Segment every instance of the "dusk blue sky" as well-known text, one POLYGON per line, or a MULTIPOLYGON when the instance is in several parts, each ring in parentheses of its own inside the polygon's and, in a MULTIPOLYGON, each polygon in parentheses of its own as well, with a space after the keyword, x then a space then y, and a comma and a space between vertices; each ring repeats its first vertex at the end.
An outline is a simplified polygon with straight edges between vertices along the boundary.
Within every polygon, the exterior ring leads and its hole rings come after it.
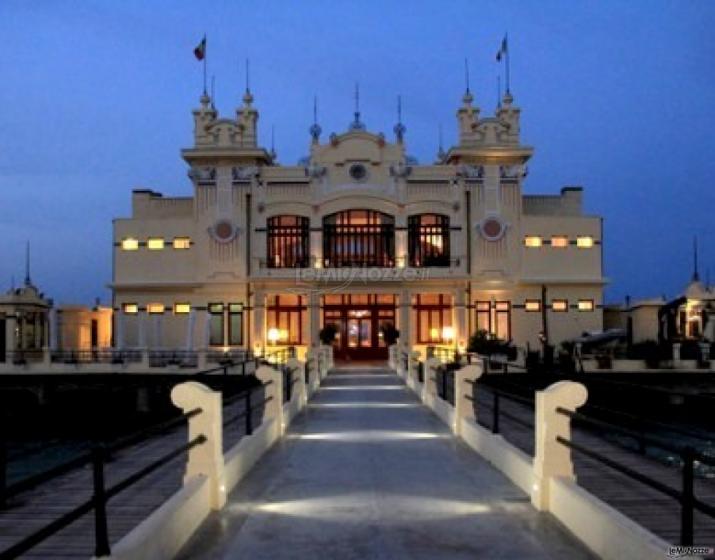
POLYGON ((223 115, 233 115, 244 88, 244 59, 251 59, 251 84, 260 114, 260 140, 268 147, 273 124, 280 163, 292 164, 308 152, 313 94, 319 97, 319 119, 325 135, 345 129, 352 116, 354 83, 360 82, 363 119, 369 129, 392 135, 397 94, 402 94, 409 152, 425 163, 435 159, 438 126, 442 123, 446 147, 456 140, 456 112, 464 87, 464 58, 469 57, 472 89, 483 113, 492 114, 496 103, 496 77, 500 69, 493 57, 506 30, 509 34, 513 94, 522 111, 522 141, 535 147, 524 192, 556 194, 563 185, 583 185, 586 211, 604 216, 607 300, 679 293, 692 273, 692 238, 700 238, 702 277, 709 267, 715 281, 715 118, 715 1, 483 1, 237 2, 0 0, 0 35, 4 45, 0 77, 0 289, 22 280, 25 240, 32 241, 33 281, 58 302, 92 303, 96 295, 108 302, 111 273, 111 219, 129 216, 132 188, 151 188, 169 195, 189 195, 192 189, 178 151, 192 142, 192 110, 201 92, 201 66, 191 52, 206 31, 208 38, 209 75, 216 74, 217 107, 223 115))

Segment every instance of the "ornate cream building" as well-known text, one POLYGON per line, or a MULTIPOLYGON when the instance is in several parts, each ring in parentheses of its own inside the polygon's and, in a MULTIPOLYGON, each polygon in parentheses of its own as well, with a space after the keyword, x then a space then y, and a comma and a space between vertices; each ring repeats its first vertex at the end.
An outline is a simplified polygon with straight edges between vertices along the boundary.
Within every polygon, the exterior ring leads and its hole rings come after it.
POLYGON ((422 165, 407 156, 404 124, 397 122, 394 140, 367 130, 357 109, 348 129, 323 141, 317 121, 311 128, 310 156, 297 165, 278 165, 274 152, 261 146, 257 132, 258 111, 248 90, 234 118, 220 118, 205 94, 194 112, 194 145, 182 151, 193 187, 192 197, 170 197, 148 190, 133 191, 131 217, 114 220, 114 343, 116 347, 250 349, 258 350, 285 345, 308 346, 317 342, 320 328, 330 322, 339 329, 334 343, 337 357, 356 359, 387 356, 380 328, 390 322, 400 330, 402 342, 418 347, 434 344, 465 347, 471 335, 481 329, 522 346, 538 346, 545 325, 551 344, 602 328, 602 219, 583 212, 581 187, 564 187, 558 195, 525 195, 522 190, 533 148, 521 142, 519 109, 508 92, 494 116, 482 115, 468 89, 456 113, 459 135, 453 148, 439 151, 435 163, 422 165))

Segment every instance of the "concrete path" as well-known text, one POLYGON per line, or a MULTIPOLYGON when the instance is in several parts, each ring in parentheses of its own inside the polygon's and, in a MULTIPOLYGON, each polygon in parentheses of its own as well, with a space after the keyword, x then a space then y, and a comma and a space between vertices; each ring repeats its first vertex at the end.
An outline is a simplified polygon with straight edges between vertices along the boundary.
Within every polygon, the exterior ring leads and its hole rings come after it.
POLYGON ((593 557, 549 515, 536 512, 530 505, 528 497, 479 456, 453 437, 445 426, 406 389, 399 378, 387 370, 354 368, 331 373, 304 413, 296 419, 284 440, 268 453, 232 493, 225 509, 211 516, 183 550, 179 558, 192 559, 370 559, 546 559, 553 558, 575 560, 593 557))

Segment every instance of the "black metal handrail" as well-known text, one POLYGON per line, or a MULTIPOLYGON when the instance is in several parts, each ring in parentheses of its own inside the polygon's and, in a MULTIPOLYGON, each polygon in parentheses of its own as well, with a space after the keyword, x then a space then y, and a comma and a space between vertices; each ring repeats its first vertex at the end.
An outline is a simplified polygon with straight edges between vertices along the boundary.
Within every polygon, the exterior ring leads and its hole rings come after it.
POLYGON ((265 407, 267 403, 273 400, 273 396, 266 397, 261 401, 257 403, 253 402, 251 397, 254 392, 260 389, 264 389, 272 384, 274 381, 268 381, 258 386, 247 389, 236 394, 229 398, 224 400, 224 406, 228 406, 237 402, 243 398, 244 404, 244 409, 240 412, 224 420, 222 425, 225 427, 241 419, 245 419, 245 435, 253 435, 253 414, 258 410, 265 407))
POLYGON ((585 455, 617 471, 678 501, 681 507, 680 545, 685 546, 692 546, 694 539, 694 509, 715 519, 715 507, 705 503, 694 496, 694 474, 695 460, 710 466, 715 466, 715 458, 701 453, 689 446, 680 447, 672 445, 605 421, 595 419, 558 406, 556 412, 571 419, 600 428, 606 428, 612 431, 618 432, 643 441, 648 444, 679 455, 682 462, 682 483, 680 491, 603 455, 560 436, 555 437, 557 441, 568 448, 585 455))
POLYGON ((0 560, 10 560, 18 557, 58 532, 92 510, 95 512, 95 557, 111 555, 109 542, 106 503, 112 497, 194 447, 208 441, 204 435, 200 435, 180 447, 169 452, 110 488, 105 487, 104 467, 107 460, 117 451, 128 447, 160 431, 165 431, 201 413, 201 409, 197 408, 178 417, 140 431, 107 445, 99 445, 94 447, 91 452, 82 454, 74 459, 43 472, 20 481, 4 489, 0 488, 0 504, 11 497, 50 481, 71 471, 91 463, 93 470, 93 497, 26 537, 0 553, 0 560))

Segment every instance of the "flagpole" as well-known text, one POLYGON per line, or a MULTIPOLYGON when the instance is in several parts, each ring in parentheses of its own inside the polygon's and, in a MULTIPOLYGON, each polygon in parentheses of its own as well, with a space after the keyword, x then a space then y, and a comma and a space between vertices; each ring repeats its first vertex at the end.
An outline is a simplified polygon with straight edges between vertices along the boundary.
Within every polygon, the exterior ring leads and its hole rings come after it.
POLYGON ((207 94, 207 52, 206 33, 204 36, 204 46, 203 69, 203 93, 205 97, 207 94))
POLYGON ((508 36, 505 32, 505 43, 506 47, 505 58, 505 69, 506 93, 509 94, 510 92, 510 66, 509 59, 510 57, 508 45, 508 36))

